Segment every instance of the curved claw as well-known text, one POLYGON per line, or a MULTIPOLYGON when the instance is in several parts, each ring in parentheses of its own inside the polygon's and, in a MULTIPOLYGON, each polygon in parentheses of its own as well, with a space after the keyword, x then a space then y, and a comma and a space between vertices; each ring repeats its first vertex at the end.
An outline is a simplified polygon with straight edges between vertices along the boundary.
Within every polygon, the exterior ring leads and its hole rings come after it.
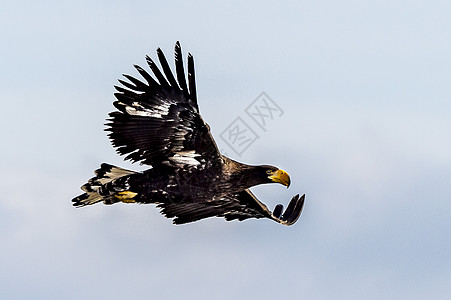
POLYGON ((283 208, 284 207, 280 204, 276 206, 272 214, 272 218, 276 221, 284 225, 293 225, 299 218, 302 212, 305 199, 305 194, 300 197, 297 193, 291 200, 288 206, 283 214, 281 215, 283 208))
POLYGON ((278 204, 274 209, 273 213, 271 214, 276 218, 280 218, 280 217, 282 214, 283 210, 283 206, 282 204, 278 204))

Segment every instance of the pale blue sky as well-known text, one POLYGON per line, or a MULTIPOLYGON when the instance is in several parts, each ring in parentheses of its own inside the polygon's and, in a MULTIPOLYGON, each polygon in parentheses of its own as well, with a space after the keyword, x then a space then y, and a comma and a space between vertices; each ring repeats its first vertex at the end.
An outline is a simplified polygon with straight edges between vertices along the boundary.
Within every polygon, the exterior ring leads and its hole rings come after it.
POLYGON ((0 119, 1 154, 0 246, 0 299, 125 299, 273 298, 338 299, 414 299, 451 298, 451 137, 451 2, 434 0, 430 1, 296 1, 266 2, 98 1, 28 1, 3 3, 0 12, 0 31, 2 38, 0 93, 3 115, 0 119), (253 164, 272 164, 289 171, 293 183, 288 190, 277 184, 253 189, 268 206, 287 202, 295 193, 306 193, 305 211, 298 223, 289 228, 264 219, 238 222, 211 219, 176 227, 153 206, 121 205, 72 208, 70 200, 81 192, 80 187, 103 161, 131 169, 143 169, 117 156, 102 128, 108 113, 113 110, 113 86, 122 73, 138 75, 132 64, 145 65, 145 54, 155 58, 155 49, 160 46, 171 61, 175 41, 180 40, 185 57, 189 50, 195 57, 199 106, 218 143, 233 158, 253 164), (269 124, 267 132, 258 131, 260 138, 238 158, 218 136, 237 116, 246 117, 244 110, 264 90, 284 111, 283 116, 269 124))

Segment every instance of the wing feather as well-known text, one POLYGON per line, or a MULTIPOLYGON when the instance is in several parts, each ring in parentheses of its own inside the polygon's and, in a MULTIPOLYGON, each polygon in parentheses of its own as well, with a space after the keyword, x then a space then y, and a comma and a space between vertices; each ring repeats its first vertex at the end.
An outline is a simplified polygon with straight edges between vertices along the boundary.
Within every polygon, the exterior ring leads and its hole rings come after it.
POLYGON ((299 195, 294 196, 291 200, 284 214, 280 216, 283 209, 282 205, 278 204, 273 213, 268 209, 266 205, 259 201, 249 189, 244 190, 244 191, 215 200, 198 203, 164 203, 159 205, 162 214, 169 218, 174 218, 174 224, 182 224, 196 221, 202 219, 212 217, 224 217, 227 221, 236 220, 240 221, 251 218, 268 218, 285 225, 292 225, 298 220, 301 214, 304 202, 305 195, 299 198, 299 195))
POLYGON ((194 59, 193 57, 189 52, 188 57, 188 80, 190 97, 194 103, 196 110, 198 110, 197 101, 196 89, 195 78, 194 63, 194 59))
POLYGON ((175 48, 175 57, 176 69, 177 79, 180 87, 183 92, 184 90, 185 97, 189 97, 187 84, 186 83, 185 74, 183 65, 183 61, 180 43, 177 40, 175 48))
POLYGON ((162 50, 159 47, 157 50, 157 54, 164 73, 166 77, 166 78, 169 82, 170 85, 175 88, 179 86, 178 85, 174 77, 167 61, 162 50))
POLYGON ((146 60, 148 65, 156 77, 160 85, 167 88, 169 87, 169 84, 166 79, 160 71, 158 67, 152 59, 148 56, 146 56, 146 60))
POLYGON ((154 87, 154 88, 158 86, 158 84, 144 69, 137 65, 134 65, 135 68, 140 74, 147 82, 150 87, 154 87))
POLYGON ((192 56, 188 56, 188 85, 187 85, 182 61, 180 44, 176 42, 175 50, 176 80, 161 49, 157 50, 158 56, 164 75, 150 57, 146 57, 147 63, 158 82, 147 72, 142 67, 134 66, 145 80, 144 82, 129 75, 123 75, 129 81, 119 80, 122 86, 115 86, 116 91, 115 96, 117 100, 113 103, 118 111, 110 113, 106 128, 113 145, 121 155, 126 155, 126 159, 151 165, 171 165, 175 167, 180 167, 186 163, 197 164, 192 160, 203 161, 209 161, 213 165, 222 163, 221 157, 207 125, 199 114, 195 92, 194 62, 192 56))
POLYGON ((120 83, 129 88, 133 90, 141 92, 145 92, 149 90, 149 86, 139 80, 129 75, 125 74, 122 75, 129 80, 132 84, 126 82, 122 80, 119 80, 120 83))

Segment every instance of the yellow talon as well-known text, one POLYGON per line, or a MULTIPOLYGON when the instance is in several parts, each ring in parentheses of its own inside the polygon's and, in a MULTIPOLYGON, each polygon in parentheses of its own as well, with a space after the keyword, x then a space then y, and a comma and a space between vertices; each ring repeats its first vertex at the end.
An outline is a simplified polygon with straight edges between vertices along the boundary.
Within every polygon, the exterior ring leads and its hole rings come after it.
POLYGON ((124 203, 134 203, 137 201, 135 201, 131 198, 135 198, 134 197, 139 194, 129 191, 121 191, 123 192, 118 192, 118 193, 114 195, 117 199, 124 203))

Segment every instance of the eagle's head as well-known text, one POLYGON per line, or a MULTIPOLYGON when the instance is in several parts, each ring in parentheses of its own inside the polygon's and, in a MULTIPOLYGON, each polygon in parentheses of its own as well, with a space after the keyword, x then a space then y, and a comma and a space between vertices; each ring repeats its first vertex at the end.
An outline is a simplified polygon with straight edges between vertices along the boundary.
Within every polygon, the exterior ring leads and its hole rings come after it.
POLYGON ((268 165, 264 165, 262 166, 258 166, 257 168, 257 172, 256 176, 257 176, 261 179, 263 183, 279 183, 285 186, 289 187, 290 185, 290 177, 288 173, 283 170, 276 168, 278 167, 268 165))

